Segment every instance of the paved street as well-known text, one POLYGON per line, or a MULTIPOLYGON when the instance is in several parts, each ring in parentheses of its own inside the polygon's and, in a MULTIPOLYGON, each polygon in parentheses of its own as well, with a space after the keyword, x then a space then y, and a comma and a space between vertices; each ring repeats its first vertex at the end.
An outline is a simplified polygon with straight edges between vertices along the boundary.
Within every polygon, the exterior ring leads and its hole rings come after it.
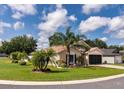
POLYGON ((0 88, 4 88, 5 90, 5 88, 12 89, 124 89, 124 77, 120 77, 122 78, 118 78, 109 80, 103 81, 92 83, 78 84, 64 85, 44 85, 46 86, 42 85, 34 85, 36 86, 28 85, 0 85, 0 88))

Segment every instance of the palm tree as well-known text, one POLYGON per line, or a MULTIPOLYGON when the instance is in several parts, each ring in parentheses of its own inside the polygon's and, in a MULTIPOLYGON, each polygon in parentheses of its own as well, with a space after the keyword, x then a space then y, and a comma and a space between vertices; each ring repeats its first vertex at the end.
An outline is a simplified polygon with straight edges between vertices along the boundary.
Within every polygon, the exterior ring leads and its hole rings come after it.
POLYGON ((46 60, 45 62, 45 56, 46 52, 44 50, 40 50, 40 51, 33 52, 32 56, 33 54, 33 56, 31 60, 33 64, 34 68, 33 70, 36 71, 42 71, 45 65, 46 60))
POLYGON ((55 52, 51 49, 46 49, 48 50, 43 50, 37 51, 33 53, 33 56, 31 62, 32 60, 33 66, 34 66, 36 71, 45 71, 47 68, 48 64, 51 60, 51 56, 52 58, 55 54, 55 52))
MULTIPOLYGON (((87 38, 83 35, 75 35, 75 33, 71 32, 71 28, 69 26, 66 30, 66 33, 65 34, 61 32, 58 32, 54 33, 54 35, 49 38, 49 40, 50 46, 57 45, 62 45, 66 46, 67 50, 67 54, 70 55, 70 47, 72 47, 74 45, 80 45, 77 43, 79 43, 84 46, 88 48, 90 48, 90 46, 84 42, 84 38, 87 38)), ((67 66, 69 66, 69 60, 67 60, 67 66)))
POLYGON ((48 49, 45 54, 46 60, 45 66, 44 69, 45 71, 48 65, 51 60, 52 57, 56 55, 55 54, 54 50, 50 49, 48 49))

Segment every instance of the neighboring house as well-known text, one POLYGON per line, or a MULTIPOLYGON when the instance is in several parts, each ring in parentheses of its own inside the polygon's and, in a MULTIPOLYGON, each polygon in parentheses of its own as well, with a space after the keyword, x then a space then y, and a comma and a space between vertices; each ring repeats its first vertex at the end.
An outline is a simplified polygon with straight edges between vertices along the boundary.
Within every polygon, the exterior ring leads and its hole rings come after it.
POLYGON ((86 50, 78 48, 74 49, 76 48, 72 48, 70 49, 70 53, 69 58, 68 56, 66 47, 65 47, 61 45, 57 46, 53 46, 49 48, 52 48, 57 54, 55 57, 56 60, 64 60, 62 61, 67 62, 68 58, 71 60, 69 60, 70 62, 69 61, 70 66, 72 64, 76 64, 77 59, 76 61, 76 59, 80 56, 81 56, 82 52, 83 54, 85 53, 87 62, 89 64, 97 64, 110 63, 114 64, 115 63, 121 63, 122 61, 122 56, 114 49, 100 49, 96 47, 92 48, 89 50, 85 52, 85 51, 86 50))
POLYGON ((120 50, 122 51, 119 51, 119 53, 122 57, 122 61, 124 64, 124 50, 120 50))
POLYGON ((124 50, 121 50, 119 51, 120 55, 124 56, 124 50))
POLYGON ((8 55, 4 53, 0 53, 0 57, 7 57, 8 55))

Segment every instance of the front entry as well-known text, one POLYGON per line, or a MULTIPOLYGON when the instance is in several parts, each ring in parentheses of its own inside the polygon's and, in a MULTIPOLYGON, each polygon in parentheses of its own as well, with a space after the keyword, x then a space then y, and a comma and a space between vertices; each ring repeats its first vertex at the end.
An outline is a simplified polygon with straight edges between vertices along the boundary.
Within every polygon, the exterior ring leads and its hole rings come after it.
POLYGON ((102 56, 100 55, 89 55, 89 64, 101 64, 102 62, 102 56))
POLYGON ((69 65, 72 65, 76 63, 76 54, 69 54, 71 55, 66 55, 66 64, 67 62, 68 61, 69 61, 69 65))

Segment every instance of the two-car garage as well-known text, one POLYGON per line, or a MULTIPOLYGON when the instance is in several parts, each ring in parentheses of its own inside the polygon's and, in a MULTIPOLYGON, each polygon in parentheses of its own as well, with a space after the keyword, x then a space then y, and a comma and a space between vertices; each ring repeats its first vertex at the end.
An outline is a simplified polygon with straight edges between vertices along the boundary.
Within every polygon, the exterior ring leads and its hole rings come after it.
POLYGON ((101 64, 102 62, 102 56, 100 55, 89 55, 89 64, 101 64))
POLYGON ((87 54, 87 59, 89 64, 98 64, 107 63, 111 64, 118 63, 122 63, 122 56, 113 49, 100 49, 96 47, 95 48, 91 48, 90 50, 86 52, 87 54))

